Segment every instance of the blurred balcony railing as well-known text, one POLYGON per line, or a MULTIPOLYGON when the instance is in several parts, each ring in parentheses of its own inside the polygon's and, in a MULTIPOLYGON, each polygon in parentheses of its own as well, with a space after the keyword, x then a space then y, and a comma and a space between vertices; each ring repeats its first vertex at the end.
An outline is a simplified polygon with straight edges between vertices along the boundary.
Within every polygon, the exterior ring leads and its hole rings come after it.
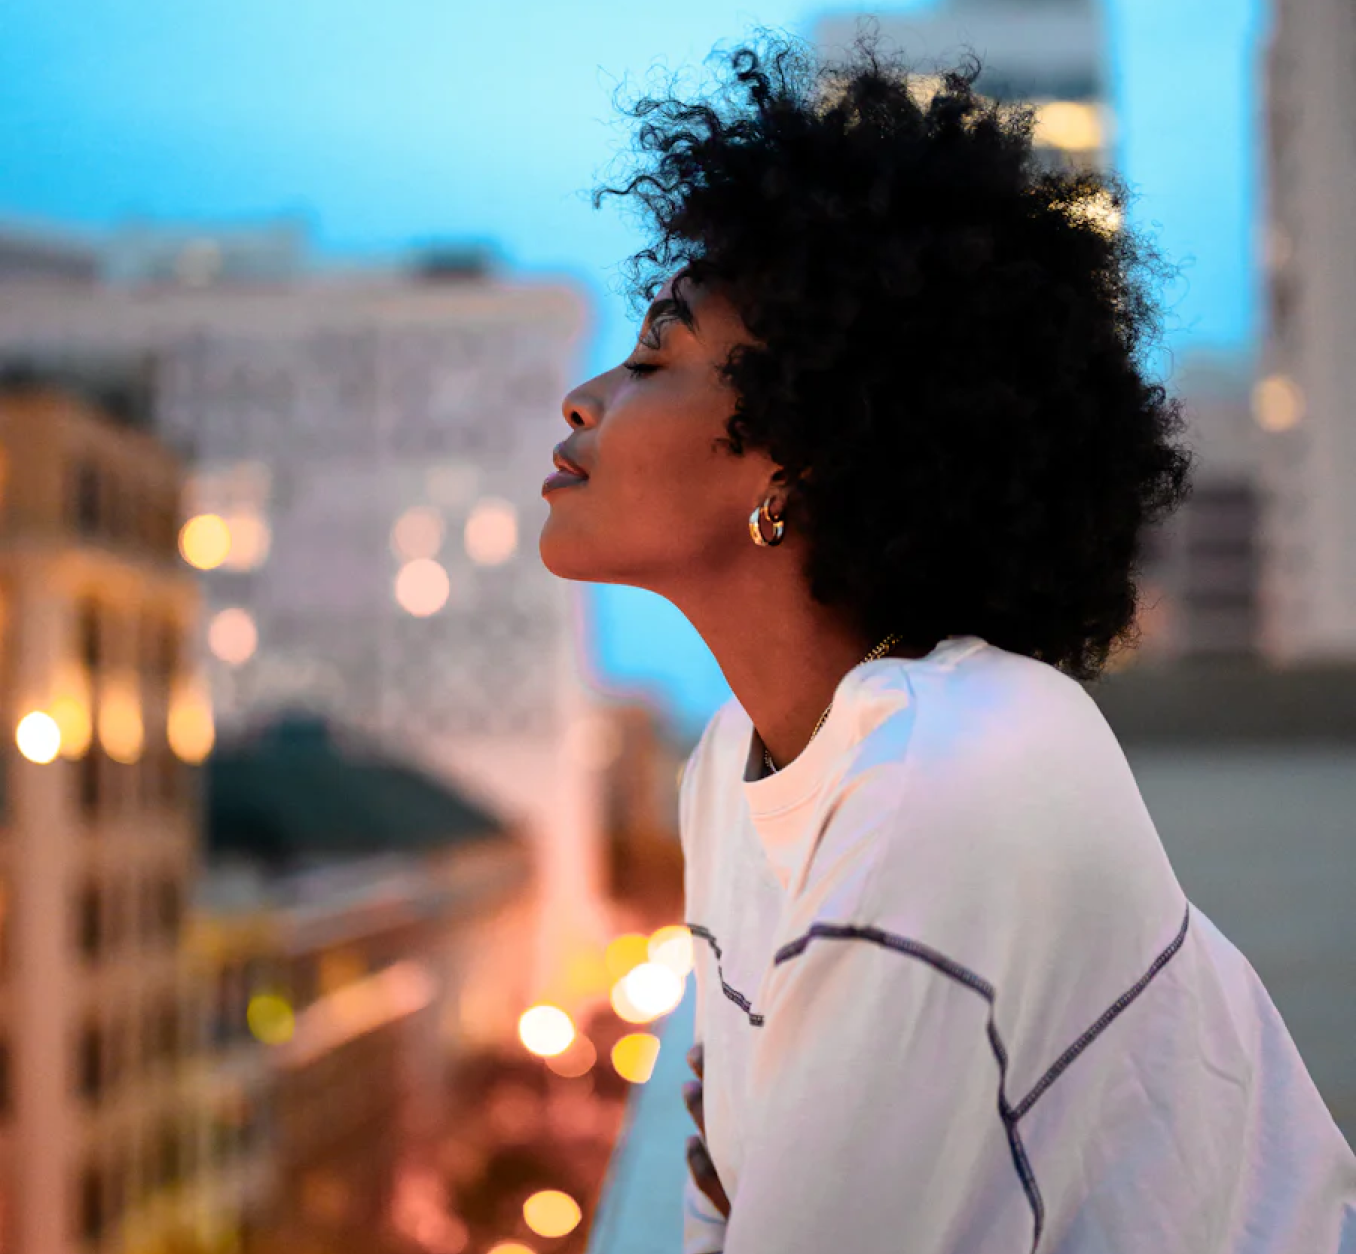
POLYGON ((689 976, 683 1002, 661 1025, 659 1054, 650 1080, 633 1091, 622 1130, 611 1163, 591 1233, 588 1254, 678 1254, 682 1245, 682 1191, 687 1169, 685 1153, 687 1138, 696 1131, 682 1100, 681 1085, 691 1077, 685 1057, 692 1044, 696 982, 689 976))

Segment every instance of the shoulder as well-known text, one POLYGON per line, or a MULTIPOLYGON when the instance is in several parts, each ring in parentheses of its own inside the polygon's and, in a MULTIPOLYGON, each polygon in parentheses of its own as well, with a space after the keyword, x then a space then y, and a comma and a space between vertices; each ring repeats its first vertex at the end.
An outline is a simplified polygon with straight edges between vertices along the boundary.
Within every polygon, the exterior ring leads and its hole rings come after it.
POLYGON ((1101 937, 1130 955, 1180 916, 1183 898, 1123 751, 1097 705, 1080 683, 1043 663, 990 646, 950 672, 909 671, 909 700, 867 735, 828 810, 817 858, 826 869, 860 862, 854 920, 926 944, 995 980, 1027 960, 1049 963, 1069 942, 1098 944, 1101 937))

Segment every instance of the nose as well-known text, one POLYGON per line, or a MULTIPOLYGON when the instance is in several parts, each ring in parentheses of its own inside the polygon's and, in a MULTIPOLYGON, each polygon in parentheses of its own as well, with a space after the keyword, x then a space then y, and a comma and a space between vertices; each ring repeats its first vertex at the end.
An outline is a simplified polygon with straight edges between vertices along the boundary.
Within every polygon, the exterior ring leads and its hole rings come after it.
POLYGON ((579 385, 566 394, 562 402, 562 413, 565 420, 572 428, 581 428, 598 425, 601 415, 601 409, 598 391, 593 385, 596 381, 592 380, 579 385))

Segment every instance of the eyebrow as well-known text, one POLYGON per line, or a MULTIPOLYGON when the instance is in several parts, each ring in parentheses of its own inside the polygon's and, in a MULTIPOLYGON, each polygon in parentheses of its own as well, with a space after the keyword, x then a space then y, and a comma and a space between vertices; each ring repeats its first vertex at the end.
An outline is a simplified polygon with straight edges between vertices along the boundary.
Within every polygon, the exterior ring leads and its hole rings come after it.
POLYGON ((643 320, 640 335, 644 335, 647 329, 661 322, 676 320, 695 333, 695 317, 690 305, 684 300, 678 297, 671 296, 656 300, 650 306, 643 320))

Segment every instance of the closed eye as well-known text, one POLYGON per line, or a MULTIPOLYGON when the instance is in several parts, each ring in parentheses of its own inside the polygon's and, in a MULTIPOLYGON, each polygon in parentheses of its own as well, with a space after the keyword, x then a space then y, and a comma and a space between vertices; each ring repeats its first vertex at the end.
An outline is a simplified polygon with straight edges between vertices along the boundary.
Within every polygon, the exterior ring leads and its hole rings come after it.
POLYGON ((654 372, 659 368, 657 364, 627 361, 623 363, 624 368, 635 375, 647 375, 654 372))

